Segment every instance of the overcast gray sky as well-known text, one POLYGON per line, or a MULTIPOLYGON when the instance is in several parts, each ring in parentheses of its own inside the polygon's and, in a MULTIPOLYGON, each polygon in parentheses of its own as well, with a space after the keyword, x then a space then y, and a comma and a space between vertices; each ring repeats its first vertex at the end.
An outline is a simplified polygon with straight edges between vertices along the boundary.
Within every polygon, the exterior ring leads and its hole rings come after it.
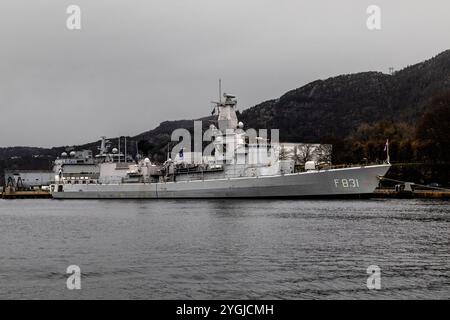
POLYGON ((153 128, 163 120, 191 119, 207 115, 211 112, 210 101, 217 98, 217 80, 222 77, 224 91, 237 95, 241 110, 268 99, 276 98, 285 92, 314 80, 342 74, 373 70, 387 72, 390 66, 397 69, 429 58, 450 47, 450 0, 370 0, 165 0, 1 0, 0 8, 0 146, 26 145, 33 146, 50 146, 78 144, 95 140, 100 136, 134 135, 153 128), (366 26, 366 9, 371 4, 380 5, 382 12, 382 30, 369 31, 366 26), (71 3, 81 6, 81 30, 70 31, 66 27, 66 9, 71 3))

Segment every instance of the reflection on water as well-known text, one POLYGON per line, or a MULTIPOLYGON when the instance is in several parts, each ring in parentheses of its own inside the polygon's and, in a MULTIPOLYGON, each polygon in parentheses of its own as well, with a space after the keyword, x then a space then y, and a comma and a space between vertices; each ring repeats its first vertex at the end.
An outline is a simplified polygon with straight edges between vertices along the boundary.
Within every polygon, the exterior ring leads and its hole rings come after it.
POLYGON ((67 201, 37 200, 0 201, 0 298, 58 298, 81 299, 95 298, 144 299, 172 299, 183 298, 204 299, 273 298, 277 299, 344 298, 450 298, 450 256, 449 250, 450 202, 441 201, 400 200, 322 201, 289 200, 283 201, 245 200, 67 201), (66 267, 74 264, 80 266, 82 274, 82 290, 66 290, 66 267), (382 289, 377 292, 366 288, 366 270, 369 265, 377 265, 381 267, 382 289))

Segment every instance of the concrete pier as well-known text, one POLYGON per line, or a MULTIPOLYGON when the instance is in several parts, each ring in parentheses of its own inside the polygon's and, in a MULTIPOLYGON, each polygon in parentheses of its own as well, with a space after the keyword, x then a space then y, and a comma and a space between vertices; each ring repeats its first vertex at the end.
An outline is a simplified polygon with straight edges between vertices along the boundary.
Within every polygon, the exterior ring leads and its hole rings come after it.
POLYGON ((374 197, 379 198, 401 198, 405 199, 412 198, 420 198, 441 199, 450 199, 450 191, 426 190, 402 191, 398 192, 393 189, 377 189, 374 193, 374 197))
POLYGON ((47 191, 38 190, 34 191, 8 191, 8 190, 0 194, 0 198, 5 199, 36 199, 40 198, 41 199, 48 198, 52 198, 51 192, 47 191))

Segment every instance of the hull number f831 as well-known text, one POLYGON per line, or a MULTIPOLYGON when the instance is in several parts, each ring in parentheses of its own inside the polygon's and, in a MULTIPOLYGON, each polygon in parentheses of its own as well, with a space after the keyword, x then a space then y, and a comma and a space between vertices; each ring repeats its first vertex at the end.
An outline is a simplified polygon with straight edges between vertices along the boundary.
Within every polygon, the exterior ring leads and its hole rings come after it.
POLYGON ((359 179, 355 179, 351 178, 353 179, 334 179, 334 183, 336 188, 340 187, 347 188, 358 188, 360 187, 359 183, 359 179))

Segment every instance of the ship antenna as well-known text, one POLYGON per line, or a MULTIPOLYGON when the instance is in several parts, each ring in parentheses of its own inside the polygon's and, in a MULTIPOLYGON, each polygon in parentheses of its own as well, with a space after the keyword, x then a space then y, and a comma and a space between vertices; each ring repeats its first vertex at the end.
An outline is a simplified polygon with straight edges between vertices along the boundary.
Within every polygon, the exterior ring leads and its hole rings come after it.
POLYGON ((118 160, 119 164, 120 163, 120 159, 121 147, 121 139, 119 135, 118 140, 118 157, 119 155, 118 160))
POLYGON ((170 144, 170 140, 167 144, 167 160, 169 160, 170 156, 170 150, 169 152, 170 144))
POLYGON ((219 103, 221 103, 222 92, 221 87, 221 79, 219 79, 219 103))
POLYGON ((136 139, 135 143, 136 151, 136 159, 139 160, 139 151, 138 142, 136 139))

